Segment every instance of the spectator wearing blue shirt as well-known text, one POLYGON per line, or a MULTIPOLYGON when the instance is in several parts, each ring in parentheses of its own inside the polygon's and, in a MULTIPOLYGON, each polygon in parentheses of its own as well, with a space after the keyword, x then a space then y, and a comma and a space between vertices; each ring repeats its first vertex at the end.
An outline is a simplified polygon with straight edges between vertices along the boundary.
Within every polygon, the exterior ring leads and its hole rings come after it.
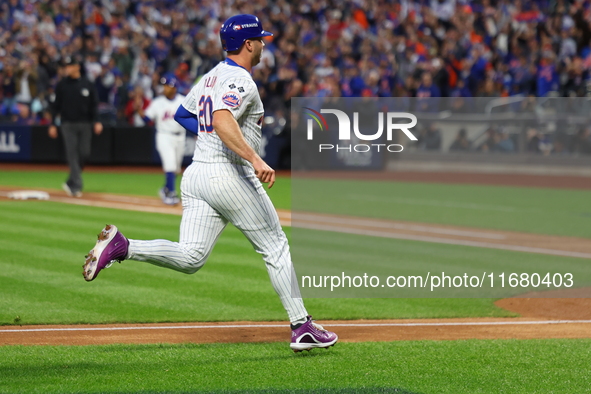
POLYGON ((348 97, 361 97, 362 92, 365 87, 365 83, 363 79, 360 75, 359 69, 356 66, 346 68, 345 73, 345 78, 342 79, 343 94, 348 94, 348 97))
POLYGON ((538 68, 537 77, 537 97, 545 97, 549 92, 554 91, 558 91, 558 87, 559 79, 556 67, 553 61, 554 56, 550 53, 546 53, 542 59, 538 68))
POLYGON ((441 97, 440 89, 433 83, 431 72, 425 71, 421 76, 421 83, 418 87, 416 92, 417 102, 417 111, 422 112, 433 112, 438 111, 439 97, 441 97))
POLYGON ((152 46, 150 50, 150 55, 156 62, 157 66, 164 67, 168 57, 170 49, 162 38, 158 38, 152 46))
POLYGON ((450 97, 472 97, 472 93, 471 92, 466 85, 465 80, 462 79, 458 79, 456 86, 452 91, 451 89, 450 97))

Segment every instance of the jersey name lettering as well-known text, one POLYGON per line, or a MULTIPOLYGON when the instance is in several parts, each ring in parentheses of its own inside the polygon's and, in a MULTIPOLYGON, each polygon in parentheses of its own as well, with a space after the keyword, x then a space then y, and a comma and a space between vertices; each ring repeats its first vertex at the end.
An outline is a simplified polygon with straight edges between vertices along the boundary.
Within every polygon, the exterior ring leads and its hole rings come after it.
POLYGON ((210 77, 206 78, 205 83, 205 87, 210 88, 214 86, 216 82, 217 78, 217 76, 213 76, 215 77, 210 77))

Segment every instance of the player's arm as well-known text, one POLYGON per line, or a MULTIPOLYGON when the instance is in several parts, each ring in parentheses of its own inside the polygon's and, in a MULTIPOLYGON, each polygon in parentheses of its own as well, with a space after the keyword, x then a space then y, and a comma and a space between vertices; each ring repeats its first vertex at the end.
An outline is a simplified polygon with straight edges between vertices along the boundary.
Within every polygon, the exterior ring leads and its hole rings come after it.
POLYGON ((150 124, 155 118, 156 117, 155 110, 155 104, 153 99, 145 110, 144 110, 142 106, 140 106, 137 110, 138 115, 139 115, 146 124, 150 124))
POLYGON ((198 134, 199 130, 199 122, 195 114, 189 111, 181 104, 177 110, 174 116, 175 121, 181 125, 186 129, 192 133, 198 134))
POLYGON ((232 113, 226 109, 221 109, 213 112, 212 125, 219 137, 226 146, 241 157, 253 164, 257 178, 263 183, 269 183, 269 188, 272 187, 275 181, 275 171, 262 160, 262 159, 246 141, 239 126, 232 113))

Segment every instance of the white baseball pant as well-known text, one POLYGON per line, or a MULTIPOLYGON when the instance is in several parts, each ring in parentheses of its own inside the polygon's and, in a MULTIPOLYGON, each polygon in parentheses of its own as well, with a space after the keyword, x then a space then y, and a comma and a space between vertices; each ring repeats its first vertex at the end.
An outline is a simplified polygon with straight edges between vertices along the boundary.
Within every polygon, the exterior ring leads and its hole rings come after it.
POLYGON ((180 229, 180 239, 178 243, 166 240, 143 241, 130 239, 128 259, 143 261, 189 274, 196 272, 204 265, 222 231, 229 222, 241 230, 264 260, 272 284, 289 316, 291 322, 302 321, 308 315, 301 298, 292 298, 292 286, 297 290, 297 281, 293 267, 287 239, 281 227, 277 213, 268 195, 250 167, 226 163, 193 163, 184 172, 181 184, 183 214, 180 229))
POLYGON ((156 135, 156 148, 161 159, 163 171, 166 172, 180 173, 182 161, 184 156, 185 146, 185 133, 183 132, 179 135, 175 135, 171 133, 158 132, 156 135))

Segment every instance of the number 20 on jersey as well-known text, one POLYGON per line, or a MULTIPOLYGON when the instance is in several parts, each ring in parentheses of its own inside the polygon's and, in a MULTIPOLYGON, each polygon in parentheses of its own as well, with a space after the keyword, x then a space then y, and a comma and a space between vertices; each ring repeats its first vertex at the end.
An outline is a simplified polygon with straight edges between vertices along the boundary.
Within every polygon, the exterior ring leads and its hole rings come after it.
POLYGON ((212 121, 213 117, 212 112, 213 108, 212 101, 210 96, 201 96, 199 103, 199 113, 198 118, 199 116, 200 131, 204 131, 210 133, 213 131, 212 121))

